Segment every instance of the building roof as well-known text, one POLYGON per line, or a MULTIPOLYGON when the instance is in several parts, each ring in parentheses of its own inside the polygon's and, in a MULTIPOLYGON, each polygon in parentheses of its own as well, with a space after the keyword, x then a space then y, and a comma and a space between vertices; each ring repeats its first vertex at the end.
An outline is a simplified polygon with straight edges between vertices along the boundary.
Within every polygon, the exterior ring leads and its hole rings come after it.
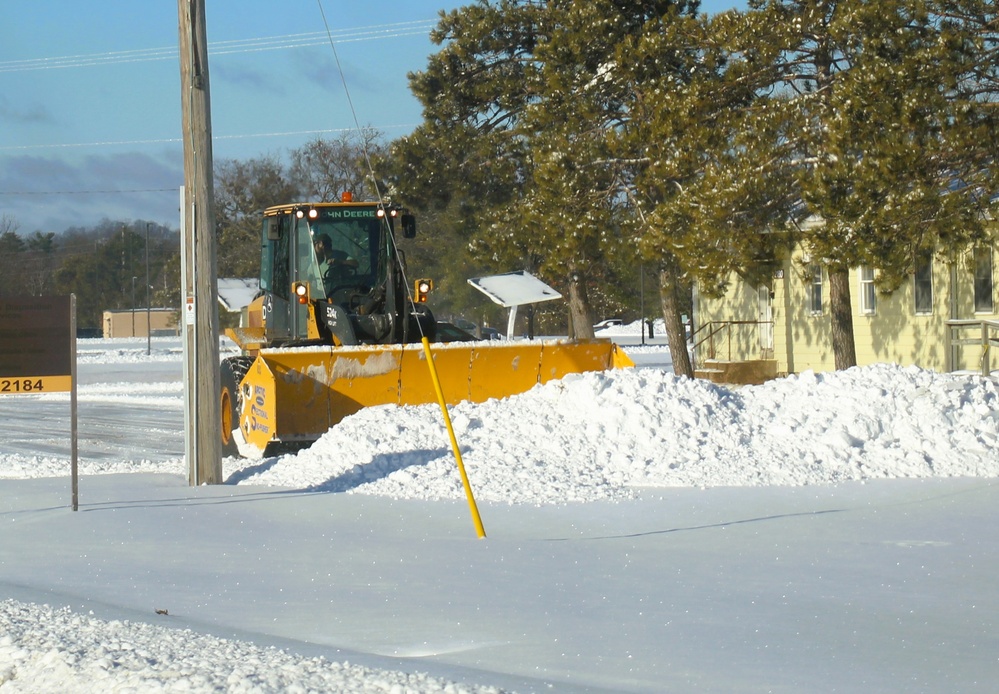
POLYGON ((175 308, 154 307, 148 308, 144 307, 137 307, 133 309, 107 309, 103 310, 102 314, 120 314, 141 313, 145 313, 147 310, 152 313, 173 313, 178 310, 175 308))

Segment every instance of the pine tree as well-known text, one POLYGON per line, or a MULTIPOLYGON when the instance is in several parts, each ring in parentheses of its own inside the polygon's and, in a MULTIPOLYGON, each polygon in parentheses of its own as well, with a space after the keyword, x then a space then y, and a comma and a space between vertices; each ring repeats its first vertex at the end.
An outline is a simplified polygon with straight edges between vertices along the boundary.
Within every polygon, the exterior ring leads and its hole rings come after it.
POLYGON ((774 142, 772 152, 760 151, 765 161, 782 161, 778 175, 795 190, 798 201, 774 210, 773 227, 812 215, 822 222, 799 227, 806 251, 828 266, 834 355, 837 369, 856 365, 848 271, 862 265, 878 269, 877 281, 883 292, 895 289, 912 270, 914 257, 925 250, 962 244, 982 233, 982 217, 974 199, 981 197, 981 188, 968 184, 986 170, 980 147, 967 148, 975 137, 988 137, 989 125, 957 87, 970 65, 981 66, 982 53, 968 48, 968 38, 934 12, 934 3, 917 0, 887 0, 777 1, 752 3, 733 53, 763 64, 758 91, 774 93, 784 138, 774 142))
POLYGON ((394 144, 393 153, 400 164, 393 173, 393 182, 410 197, 452 205, 469 230, 472 250, 498 265, 515 263, 568 291, 572 333, 580 337, 592 336, 593 311, 589 294, 610 271, 609 255, 620 255, 619 221, 625 201, 621 195, 621 167, 608 156, 607 133, 619 126, 623 115, 621 95, 608 87, 604 72, 621 40, 677 3, 664 1, 524 2, 506 0, 474 4, 444 15, 434 38, 447 45, 430 60, 427 70, 411 76, 412 87, 424 106, 425 122, 409 137, 394 144))
POLYGON ((742 175, 743 152, 760 144, 766 120, 748 106, 757 100, 752 84, 741 71, 729 69, 728 55, 722 37, 728 18, 696 16, 678 6, 662 14, 648 17, 640 26, 616 42, 613 57, 605 65, 602 90, 612 96, 607 102, 617 104, 615 126, 606 130, 604 139, 608 160, 614 162, 620 199, 626 201, 621 217, 626 246, 638 250, 640 260, 658 267, 663 314, 677 374, 692 375, 680 313, 687 306, 682 293, 694 279, 709 290, 720 288, 718 280, 760 254, 760 240, 773 241, 775 237, 760 237, 758 219, 777 195, 773 186, 752 185, 767 178, 742 175))
POLYGON ((17 233, 17 225, 12 217, 5 215, 0 220, 0 296, 25 295, 29 293, 24 287, 22 268, 23 264, 23 255, 26 248, 25 242, 17 233))
MULTIPOLYGON (((534 145, 534 180, 527 197, 538 226, 547 229, 552 240, 549 263, 561 270, 568 282, 572 335, 591 337, 593 318, 588 290, 597 278, 608 276, 610 260, 615 254, 636 265, 640 255, 620 253, 622 220, 627 214, 628 200, 624 193, 629 167, 612 147, 615 132, 634 116, 630 111, 635 86, 615 79, 620 71, 620 46, 635 36, 658 29, 662 15, 689 13, 696 7, 685 2, 657 1, 596 0, 589 2, 562 1, 550 3, 550 31, 535 53, 540 65, 541 98, 529 104, 521 125, 534 145)), ((680 355, 673 365, 685 373, 686 350, 679 310, 669 307, 667 321, 667 332, 679 337, 680 355)))

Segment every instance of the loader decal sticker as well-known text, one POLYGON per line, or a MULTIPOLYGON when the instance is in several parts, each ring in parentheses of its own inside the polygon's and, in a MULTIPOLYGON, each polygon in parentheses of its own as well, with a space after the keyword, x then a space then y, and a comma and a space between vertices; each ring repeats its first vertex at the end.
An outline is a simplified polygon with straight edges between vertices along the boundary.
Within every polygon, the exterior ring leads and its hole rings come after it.
POLYGON ((270 429, 268 425, 262 424, 256 421, 256 419, 251 419, 250 426, 250 432, 256 432, 258 431, 268 435, 270 433, 270 429))
POLYGON ((261 386, 254 386, 254 401, 257 406, 262 407, 265 405, 266 393, 265 389, 261 386))
POLYGON ((261 419, 267 420, 268 418, 267 412, 260 408, 255 405, 251 405, 251 413, 252 415, 261 419))
POLYGON ((377 214, 375 208, 369 208, 365 209, 336 209, 328 210, 323 216, 334 219, 341 218, 376 218, 377 214))

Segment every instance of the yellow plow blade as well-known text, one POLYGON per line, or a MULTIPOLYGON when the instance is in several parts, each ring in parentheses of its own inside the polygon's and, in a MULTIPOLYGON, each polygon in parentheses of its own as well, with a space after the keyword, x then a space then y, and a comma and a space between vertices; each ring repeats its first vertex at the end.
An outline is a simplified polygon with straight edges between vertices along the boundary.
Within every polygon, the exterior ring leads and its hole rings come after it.
MULTIPOLYGON (((246 442, 264 450, 269 443, 314 441, 345 417, 367 407, 386 404, 415 405, 437 402, 436 393, 421 344, 353 347, 318 347, 262 350, 241 382, 242 406, 240 425, 246 442)), ((631 359, 608 340, 581 341, 534 341, 495 343, 450 343, 431 347, 446 402, 452 404, 465 400, 476 402, 523 393, 534 386, 569 374, 633 366, 631 359)))

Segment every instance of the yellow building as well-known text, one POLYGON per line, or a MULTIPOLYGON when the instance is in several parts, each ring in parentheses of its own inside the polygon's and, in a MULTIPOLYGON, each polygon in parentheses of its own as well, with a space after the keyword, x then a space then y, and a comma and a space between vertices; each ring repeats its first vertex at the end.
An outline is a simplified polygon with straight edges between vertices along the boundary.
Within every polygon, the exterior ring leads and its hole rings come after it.
MULTIPOLYGON (((915 365, 936 371, 981 370, 991 355, 999 354, 999 315, 995 290, 999 279, 993 245, 973 247, 946 261, 928 256, 919 260, 912 275, 891 295, 883 295, 874 288, 875 271, 869 267, 854 268, 849 275, 857 365, 881 362, 915 365)), ((732 275, 725 295, 715 300, 694 292, 695 360, 701 376, 736 382, 757 382, 773 376, 810 370, 827 371, 835 369, 832 345, 828 272, 820 263, 812 262, 799 247, 789 258, 755 277, 732 275), (755 365, 753 378, 726 377, 741 364, 744 372, 749 364, 755 365)), ((992 357, 993 368, 999 368, 999 356, 992 357)))

